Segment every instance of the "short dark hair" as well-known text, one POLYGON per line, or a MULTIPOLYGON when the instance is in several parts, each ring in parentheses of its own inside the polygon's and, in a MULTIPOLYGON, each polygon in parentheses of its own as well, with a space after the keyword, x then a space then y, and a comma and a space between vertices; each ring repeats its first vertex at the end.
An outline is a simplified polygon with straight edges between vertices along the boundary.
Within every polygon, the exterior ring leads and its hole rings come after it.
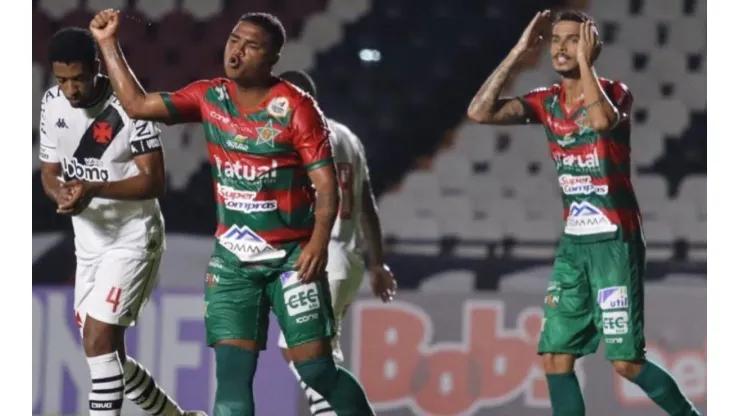
POLYGON ((97 50, 95 41, 90 31, 76 27, 67 27, 56 32, 51 38, 48 48, 48 55, 50 63, 57 62, 68 64, 79 62, 91 69, 94 68, 97 58, 97 50))
POLYGON ((280 78, 293 84, 303 90, 316 100, 317 98, 317 94, 315 82, 313 80, 306 72, 299 70, 289 70, 291 71, 286 71, 281 74, 280 78))
POLYGON ((553 19, 553 24, 563 21, 570 21, 580 23, 585 23, 594 19, 584 12, 576 9, 565 9, 557 12, 556 13, 553 19))
POLYGON ((272 14, 266 13, 253 12, 242 15, 239 21, 242 22, 248 22, 257 26, 266 32, 270 38, 271 47, 276 53, 280 52, 284 45, 286 40, 286 32, 284 26, 278 18, 272 14))

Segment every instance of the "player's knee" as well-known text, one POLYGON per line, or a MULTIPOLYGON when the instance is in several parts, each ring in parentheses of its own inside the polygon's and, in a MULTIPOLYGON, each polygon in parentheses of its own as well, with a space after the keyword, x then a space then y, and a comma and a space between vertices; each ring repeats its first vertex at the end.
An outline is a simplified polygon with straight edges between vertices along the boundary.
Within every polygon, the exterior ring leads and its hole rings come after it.
POLYGON ((545 353, 541 358, 544 370, 548 374, 560 374, 572 372, 574 370, 575 358, 573 355, 565 354, 559 354, 545 353))
POLYGON ((96 320, 88 315, 85 321, 83 329, 83 346, 86 356, 91 357, 102 355, 117 351, 123 335, 123 328, 96 320))
POLYGON ((642 368, 643 362, 638 361, 613 360, 612 364, 616 372, 621 376, 627 379, 631 380, 635 378, 640 372, 642 368))
POLYGON ((298 362, 294 362, 295 367, 301 379, 306 385, 314 390, 322 396, 327 397, 333 390, 339 374, 336 364, 331 356, 325 356, 317 358, 311 359, 298 362))
POLYGON ((222 383, 234 383, 242 386, 246 388, 251 388, 257 364, 258 353, 238 346, 227 344, 218 344, 214 346, 216 362, 216 374, 219 385, 222 383))

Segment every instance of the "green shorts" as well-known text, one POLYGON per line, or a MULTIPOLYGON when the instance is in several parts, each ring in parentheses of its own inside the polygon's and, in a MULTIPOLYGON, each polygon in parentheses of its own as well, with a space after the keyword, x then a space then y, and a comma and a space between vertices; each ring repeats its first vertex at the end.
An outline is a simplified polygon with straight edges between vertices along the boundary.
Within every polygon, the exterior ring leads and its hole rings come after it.
POLYGON ((207 344, 212 346, 219 341, 230 339, 251 340, 256 342, 262 350, 266 348, 270 309, 275 314, 286 339, 287 346, 291 347, 320 339, 334 337, 334 318, 329 287, 326 277, 308 284, 299 283, 293 268, 279 268, 262 266, 234 267, 214 256, 211 260, 207 269, 205 287, 205 320, 207 344))
POLYGON ((556 250, 552 279, 545 298, 543 327, 538 350, 539 354, 558 353, 582 356, 595 353, 603 336, 605 344, 605 355, 607 360, 639 360, 645 357, 644 320, 644 302, 645 244, 640 238, 635 241, 613 240, 584 244, 578 244, 562 238, 556 250))

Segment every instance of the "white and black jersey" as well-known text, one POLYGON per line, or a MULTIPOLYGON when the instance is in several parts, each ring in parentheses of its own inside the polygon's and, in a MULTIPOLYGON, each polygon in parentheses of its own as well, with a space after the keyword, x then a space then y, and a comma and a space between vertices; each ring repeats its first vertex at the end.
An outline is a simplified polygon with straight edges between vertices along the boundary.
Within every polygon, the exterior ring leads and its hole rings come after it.
POLYGON ((345 269, 347 265, 355 261, 361 260, 362 253, 361 224, 363 183, 369 176, 364 148, 359 138, 346 126, 332 119, 327 119, 337 175, 340 201, 338 218, 334 224, 331 235, 328 271, 333 272, 345 269))
MULTIPOLYGON (((105 83, 102 94, 95 104, 86 108, 73 108, 57 86, 46 91, 42 100, 40 120, 40 161, 48 163, 59 163, 65 180, 77 179, 88 181, 120 181, 140 174, 133 158, 144 153, 162 151, 160 139, 160 129, 155 123, 130 119, 124 111, 107 78, 101 76, 97 81, 105 83)), ((101 254, 112 249, 122 249, 131 252, 132 256, 144 255, 164 248, 164 225, 158 201, 154 199, 139 201, 127 201, 93 198, 88 207, 77 216, 72 217, 77 257, 81 260, 94 260, 101 254)))

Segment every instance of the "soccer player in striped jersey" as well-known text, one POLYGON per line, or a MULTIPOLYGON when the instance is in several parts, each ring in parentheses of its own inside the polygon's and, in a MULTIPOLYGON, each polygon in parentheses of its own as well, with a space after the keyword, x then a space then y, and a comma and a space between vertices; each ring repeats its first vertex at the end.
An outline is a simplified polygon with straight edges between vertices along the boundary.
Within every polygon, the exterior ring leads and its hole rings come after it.
POLYGON ((98 13, 89 26, 97 41, 114 87, 126 112, 132 117, 170 123, 201 122, 205 130, 217 205, 217 226, 214 253, 208 266, 205 291, 205 316, 207 343, 215 350, 217 383, 214 416, 250 416, 255 413, 252 387, 259 351, 265 349, 269 310, 275 313, 285 336, 290 358, 303 381, 327 400, 338 414, 365 416, 374 414, 363 388, 347 370, 337 366, 332 357, 331 340, 335 332, 329 285, 325 271, 331 230, 338 212, 338 192, 328 127, 315 101, 303 91, 273 75, 272 68, 278 62, 285 39, 285 30, 276 16, 260 13, 248 13, 241 17, 228 37, 224 54, 225 78, 197 81, 172 93, 146 93, 139 85, 124 59, 116 38, 119 22, 119 11, 108 10, 98 13))
POLYGON ((476 122, 498 125, 535 123, 543 125, 557 173, 563 202, 564 230, 556 250, 553 275, 545 298, 543 327, 538 350, 546 373, 554 415, 583 416, 586 407, 574 370, 575 359, 596 352, 601 339, 605 340, 605 354, 619 375, 635 383, 659 406, 672 416, 693 416, 699 413, 668 373, 645 357, 644 305, 645 244, 640 213, 630 177, 630 155, 632 94, 623 83, 598 77, 593 66, 602 47, 595 25, 590 17, 579 11, 563 11, 552 17, 548 10, 537 14, 527 27, 516 46, 482 86, 468 107, 468 116, 476 122), (562 78, 559 84, 537 89, 520 97, 500 97, 501 90, 512 71, 527 52, 535 51, 544 39, 549 37, 553 67, 562 78))
MULTIPOLYGON (((333 355, 336 363, 342 363, 344 359, 339 341, 342 321, 362 282, 365 270, 364 250, 368 255, 370 278, 370 285, 375 295, 385 302, 392 300, 396 290, 396 282, 390 270, 384 263, 382 232, 371 184, 364 148, 358 137, 346 126, 328 117, 328 122, 339 186, 339 213, 331 233, 327 270, 332 306, 334 312, 336 332, 332 340, 333 355)), ((302 71, 288 71, 280 75, 282 79, 295 85, 317 100, 317 93, 315 84, 309 75, 302 71)), ((312 415, 330 416, 334 414, 327 400, 301 382, 307 398, 312 415)), ((287 347, 283 333, 277 343, 283 350, 287 347)), ((292 362, 290 366, 300 380, 292 362)))
POLYGON ((42 185, 47 195, 58 204, 58 213, 71 216, 75 237, 76 266, 74 308, 92 378, 89 406, 90 415, 120 415, 124 395, 151 416, 205 416, 203 412, 184 412, 155 382, 148 370, 126 354, 124 336, 126 328, 135 323, 155 284, 164 247, 164 225, 157 198, 164 192, 164 163, 157 125, 151 122, 131 119, 124 111, 107 78, 100 74, 95 42, 89 31, 77 28, 65 28, 56 33, 49 43, 50 66, 58 84, 45 92, 42 102, 39 132, 42 185))

